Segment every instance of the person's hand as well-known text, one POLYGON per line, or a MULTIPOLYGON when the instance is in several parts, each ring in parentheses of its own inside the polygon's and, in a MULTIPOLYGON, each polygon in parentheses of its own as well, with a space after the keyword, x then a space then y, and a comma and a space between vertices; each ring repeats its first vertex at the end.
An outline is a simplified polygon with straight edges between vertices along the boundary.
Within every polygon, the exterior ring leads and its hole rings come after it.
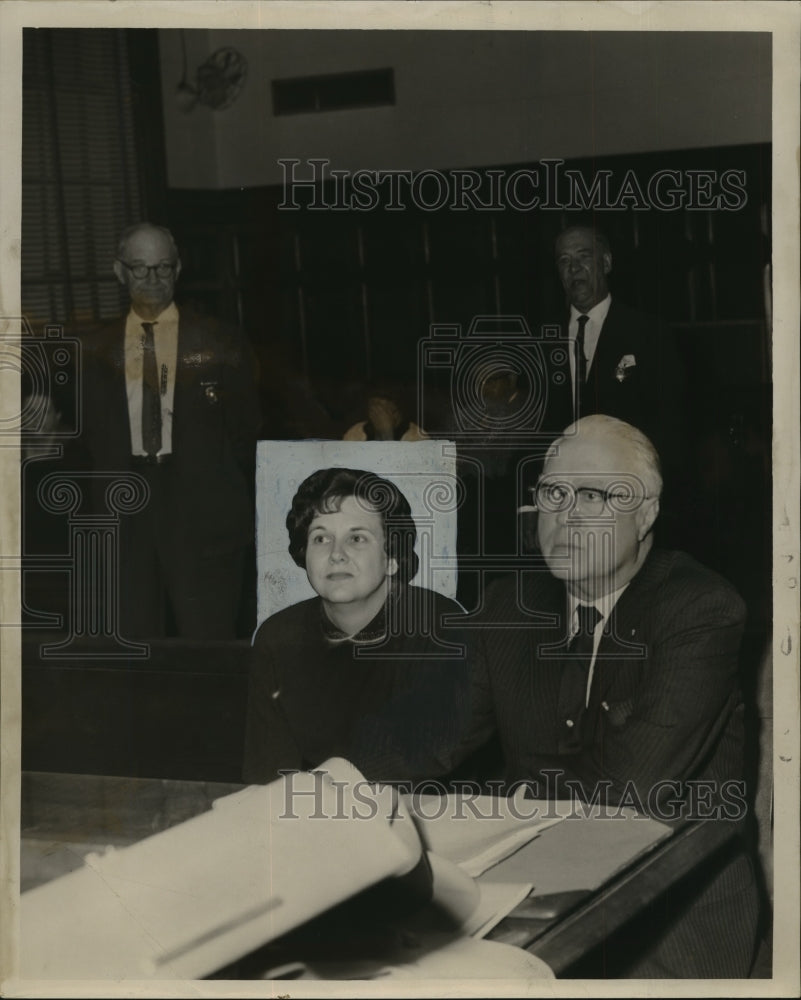
POLYGON ((374 429, 376 439, 393 440, 396 427, 400 424, 402 416, 398 406, 392 400, 375 396, 368 399, 368 418, 374 429))

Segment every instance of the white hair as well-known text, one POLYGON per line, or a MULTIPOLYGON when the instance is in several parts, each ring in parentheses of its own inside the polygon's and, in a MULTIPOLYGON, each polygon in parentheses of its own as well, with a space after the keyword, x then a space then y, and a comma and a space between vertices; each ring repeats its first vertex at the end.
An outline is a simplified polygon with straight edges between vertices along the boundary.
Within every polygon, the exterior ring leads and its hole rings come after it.
POLYGON ((663 483, 659 456, 652 442, 644 433, 632 425, 614 417, 603 414, 594 414, 582 418, 568 426, 558 438, 551 445, 546 456, 546 462, 552 456, 556 454, 561 446, 569 444, 572 439, 579 438, 584 442, 595 441, 601 446, 611 441, 624 445, 632 463, 632 472, 636 472, 644 482, 649 496, 657 497, 661 495, 663 483))

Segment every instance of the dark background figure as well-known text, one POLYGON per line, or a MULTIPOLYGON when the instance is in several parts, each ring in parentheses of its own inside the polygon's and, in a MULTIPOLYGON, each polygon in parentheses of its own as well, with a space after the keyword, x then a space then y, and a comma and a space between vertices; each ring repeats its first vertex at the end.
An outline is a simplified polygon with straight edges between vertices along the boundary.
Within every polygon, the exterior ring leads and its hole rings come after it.
POLYGON ((150 496, 142 511, 122 517, 120 552, 120 627, 124 637, 157 637, 166 633, 169 612, 177 635, 188 638, 235 638, 246 553, 254 534, 253 477, 256 438, 260 427, 253 356, 237 329, 175 305, 172 294, 182 266, 169 230, 144 222, 125 231, 119 244, 113 271, 130 294, 131 310, 126 317, 96 331, 85 343, 83 437, 97 472, 137 472, 147 480, 150 496))
POLYGON ((501 562, 519 555, 517 502, 519 469, 530 460, 530 448, 521 448, 521 444, 510 431, 518 431, 524 422, 528 391, 525 373, 507 360, 494 360, 488 351, 482 376, 474 387, 469 403, 455 394, 452 403, 457 459, 457 472, 463 489, 458 510, 457 552, 460 562, 457 596, 468 610, 476 607, 484 586, 497 576, 501 562), (468 405, 469 413, 459 413, 459 405, 468 405), (472 432, 466 436, 461 432, 466 425, 472 432))
POLYGON ((267 440, 337 440, 342 434, 342 421, 337 419, 329 400, 323 398, 306 373, 302 371, 292 358, 291 353, 281 341, 272 346, 268 356, 260 358, 259 371, 259 398, 263 420, 259 438, 267 440))

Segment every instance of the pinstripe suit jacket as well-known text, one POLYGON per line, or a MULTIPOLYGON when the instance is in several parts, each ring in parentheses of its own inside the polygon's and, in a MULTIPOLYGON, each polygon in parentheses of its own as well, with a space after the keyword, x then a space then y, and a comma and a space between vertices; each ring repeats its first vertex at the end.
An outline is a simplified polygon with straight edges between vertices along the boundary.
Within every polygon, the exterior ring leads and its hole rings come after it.
POLYGON ((564 645, 569 632, 565 586, 543 569, 524 573, 521 578, 498 581, 487 593, 482 627, 478 630, 474 671, 474 744, 496 728, 502 745, 508 781, 542 778, 544 770, 561 769, 589 799, 598 787, 602 801, 616 802, 634 792, 648 812, 663 795, 676 798, 675 790, 659 783, 700 779, 722 782, 742 776, 743 714, 738 682, 738 653, 745 617, 744 603, 726 581, 685 554, 654 549, 622 595, 607 622, 597 654, 588 707, 568 689, 564 645))

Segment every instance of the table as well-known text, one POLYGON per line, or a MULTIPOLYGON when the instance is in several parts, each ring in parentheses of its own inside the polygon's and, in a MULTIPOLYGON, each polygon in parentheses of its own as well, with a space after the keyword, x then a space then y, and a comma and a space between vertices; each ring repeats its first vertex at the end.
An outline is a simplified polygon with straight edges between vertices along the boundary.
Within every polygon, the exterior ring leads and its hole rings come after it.
MULTIPOLYGON (((489 939, 523 948, 542 959, 558 976, 695 867, 706 861, 736 833, 735 824, 694 821, 670 827, 649 819, 604 819, 591 815, 588 820, 571 823, 568 819, 551 828, 492 870, 493 880, 535 882, 532 896, 523 902, 489 934, 489 939)), ((107 845, 125 846, 206 811, 215 799, 245 787, 239 784, 22 772, 22 842, 21 887, 23 891, 81 866, 85 855, 107 845)))
POLYGON ((594 891, 574 890, 541 899, 536 907, 524 903, 514 911, 489 935, 490 939, 524 948, 544 961, 558 976, 600 944, 672 885, 723 848, 735 835, 735 824, 689 821, 679 825, 651 849, 644 852, 594 891), (543 902, 552 901, 551 914, 544 912, 543 902))

